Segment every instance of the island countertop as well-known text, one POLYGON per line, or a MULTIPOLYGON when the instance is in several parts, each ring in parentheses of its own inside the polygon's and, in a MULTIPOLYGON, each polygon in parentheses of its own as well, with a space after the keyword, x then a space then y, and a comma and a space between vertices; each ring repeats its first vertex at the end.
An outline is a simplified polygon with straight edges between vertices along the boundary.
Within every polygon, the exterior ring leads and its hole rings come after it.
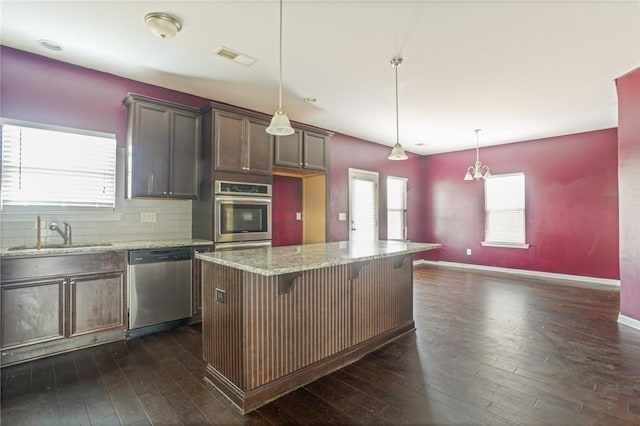
POLYGON ((347 241, 326 243, 308 244, 296 246, 270 247, 252 249, 196 254, 198 259, 262 275, 269 276, 284 274, 377 259, 392 256, 415 253, 439 248, 442 244, 379 240, 370 242, 351 242, 347 241))

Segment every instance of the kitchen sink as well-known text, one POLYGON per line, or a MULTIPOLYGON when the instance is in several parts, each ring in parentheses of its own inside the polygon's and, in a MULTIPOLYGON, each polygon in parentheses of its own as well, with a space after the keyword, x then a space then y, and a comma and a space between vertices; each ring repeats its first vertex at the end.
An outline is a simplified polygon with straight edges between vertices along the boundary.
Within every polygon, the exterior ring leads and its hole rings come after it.
MULTIPOLYGON (((41 249, 71 248, 94 247, 107 246, 111 246, 111 243, 74 243, 70 244, 58 243, 56 244, 45 244, 41 245, 41 249)), ((36 249, 36 245, 25 245, 23 246, 17 246, 11 247, 6 250, 10 251, 23 250, 32 249, 36 249)))

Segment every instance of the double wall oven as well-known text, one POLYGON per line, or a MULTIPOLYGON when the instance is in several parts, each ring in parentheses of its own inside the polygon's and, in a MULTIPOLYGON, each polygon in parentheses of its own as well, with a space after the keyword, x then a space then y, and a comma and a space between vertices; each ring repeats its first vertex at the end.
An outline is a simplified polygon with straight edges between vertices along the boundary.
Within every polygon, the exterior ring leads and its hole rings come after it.
POLYGON ((272 232, 271 226, 272 218, 272 197, 270 184, 225 181, 217 180, 214 184, 214 246, 216 251, 267 246, 271 246, 272 232))

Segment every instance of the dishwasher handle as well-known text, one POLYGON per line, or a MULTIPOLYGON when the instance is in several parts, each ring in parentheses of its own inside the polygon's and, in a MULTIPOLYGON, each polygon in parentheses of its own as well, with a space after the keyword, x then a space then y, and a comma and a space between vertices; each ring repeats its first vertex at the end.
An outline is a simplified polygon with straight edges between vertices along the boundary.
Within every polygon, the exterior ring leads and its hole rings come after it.
POLYGON ((190 261, 192 258, 191 247, 178 247, 174 248, 147 249, 143 250, 130 250, 128 254, 128 261, 129 265, 166 262, 181 261, 190 261))

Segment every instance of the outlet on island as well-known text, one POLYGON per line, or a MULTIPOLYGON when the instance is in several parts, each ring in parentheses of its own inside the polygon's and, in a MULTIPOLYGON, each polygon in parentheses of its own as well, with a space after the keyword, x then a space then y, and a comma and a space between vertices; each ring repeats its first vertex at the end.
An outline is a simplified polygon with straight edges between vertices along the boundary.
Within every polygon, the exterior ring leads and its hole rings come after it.
POLYGON ((156 212, 141 212, 140 215, 140 222, 156 222, 156 212))

